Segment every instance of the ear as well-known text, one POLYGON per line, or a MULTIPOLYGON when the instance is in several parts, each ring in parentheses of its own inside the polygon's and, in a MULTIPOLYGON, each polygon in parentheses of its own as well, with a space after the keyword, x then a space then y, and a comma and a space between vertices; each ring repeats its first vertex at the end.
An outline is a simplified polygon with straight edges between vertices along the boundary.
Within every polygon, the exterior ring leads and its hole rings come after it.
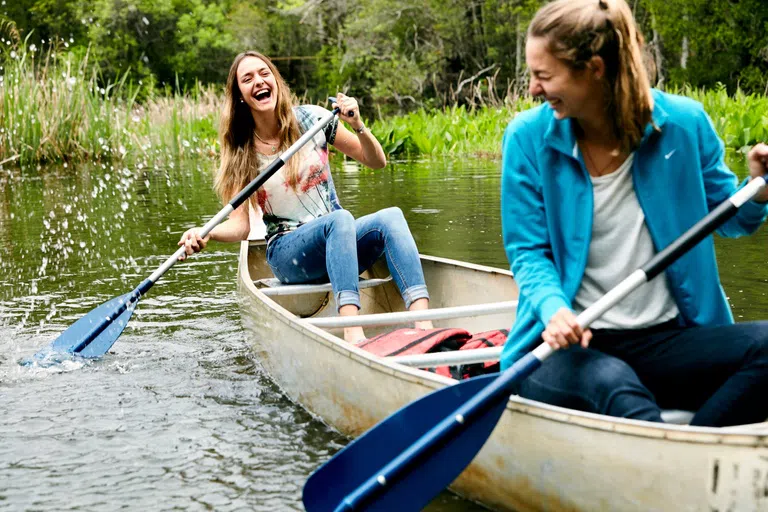
POLYGON ((604 78, 606 74, 606 68, 604 60, 599 55, 593 55, 587 63, 587 66, 591 71, 595 79, 599 80, 604 78))

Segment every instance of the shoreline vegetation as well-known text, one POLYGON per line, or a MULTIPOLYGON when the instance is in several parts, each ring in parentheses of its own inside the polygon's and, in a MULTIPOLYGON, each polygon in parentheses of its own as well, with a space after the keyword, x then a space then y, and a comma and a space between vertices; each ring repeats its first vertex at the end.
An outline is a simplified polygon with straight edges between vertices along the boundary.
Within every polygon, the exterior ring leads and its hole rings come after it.
MULTIPOLYGON (((20 44, 15 49, 0 48, 0 165, 26 168, 50 163, 127 161, 152 165, 161 165, 188 158, 216 158, 218 154, 217 129, 221 87, 196 85, 184 91, 178 86, 159 91, 132 78, 130 70, 112 82, 105 83, 97 65, 93 64, 87 51, 82 56, 70 51, 44 50, 20 44)), ((503 131, 516 112, 538 105, 536 99, 509 91, 505 97, 483 96, 479 88, 471 104, 430 110, 420 109, 406 114, 366 121, 390 157, 469 155, 482 158, 498 158, 503 131)), ((730 96, 724 87, 706 90, 686 87, 672 91, 702 102, 729 151, 744 152, 759 140, 768 140, 768 96, 738 91, 730 96)), ((375 114, 374 108, 364 107, 369 116, 375 114)))

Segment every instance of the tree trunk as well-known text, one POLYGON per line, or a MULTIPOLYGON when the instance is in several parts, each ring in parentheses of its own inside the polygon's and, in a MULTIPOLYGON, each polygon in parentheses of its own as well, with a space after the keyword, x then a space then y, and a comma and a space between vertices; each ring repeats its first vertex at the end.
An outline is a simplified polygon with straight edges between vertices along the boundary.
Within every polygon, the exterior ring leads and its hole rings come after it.
MULTIPOLYGON (((687 69, 687 62, 689 55, 689 40, 687 34, 683 36, 681 47, 680 65, 682 69, 687 69)), ((683 26, 687 28, 688 20, 688 15, 684 15, 683 18, 684 22, 683 26)))
POLYGON ((515 62, 515 80, 518 81, 520 80, 522 73, 522 53, 523 37, 523 33, 521 29, 520 18, 519 13, 516 18, 516 42, 515 49, 516 47, 515 62))
POLYGON ((655 15, 652 17, 653 37, 652 41, 653 55, 656 73, 656 86, 663 89, 664 81, 663 63, 662 54, 662 41, 661 36, 656 27, 656 20, 655 15))

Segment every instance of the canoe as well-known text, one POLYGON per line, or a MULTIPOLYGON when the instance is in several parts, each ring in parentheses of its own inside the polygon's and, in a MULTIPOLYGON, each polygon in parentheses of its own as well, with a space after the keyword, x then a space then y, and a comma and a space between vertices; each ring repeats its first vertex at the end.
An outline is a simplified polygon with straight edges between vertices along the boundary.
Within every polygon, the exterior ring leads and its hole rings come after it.
MULTIPOLYGON (((722 428, 704 428, 621 419, 561 408, 512 396, 497 427, 474 461, 450 487, 455 493, 495 510, 534 511, 702 511, 768 511, 768 423, 722 428)), ((241 244, 238 272, 238 286, 243 323, 258 360, 287 396, 330 426, 353 438, 400 408, 435 389, 455 383, 452 379, 362 351, 338 337, 340 324, 327 285, 277 285, 266 262, 264 241, 249 241, 241 244)), ((421 259, 430 296, 435 327, 459 327, 475 332, 511 327, 518 290, 509 271, 422 254, 421 259)), ((357 317, 369 336, 412 324, 411 312, 403 312, 403 302, 382 261, 361 277, 361 299, 364 315, 357 317)))

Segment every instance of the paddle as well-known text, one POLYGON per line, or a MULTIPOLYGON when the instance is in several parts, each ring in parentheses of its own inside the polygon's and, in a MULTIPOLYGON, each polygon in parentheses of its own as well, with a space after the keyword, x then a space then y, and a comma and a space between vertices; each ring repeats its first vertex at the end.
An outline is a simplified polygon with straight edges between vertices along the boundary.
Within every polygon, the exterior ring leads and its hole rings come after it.
MULTIPOLYGON (((153 273, 131 292, 107 301, 94 309, 78 320, 55 339, 50 346, 34 355, 34 359, 43 359, 53 353, 69 353, 91 358, 105 354, 121 334, 141 297, 151 288, 160 277, 172 267, 185 252, 185 247, 181 247, 171 256, 153 273)), ((308 130, 290 147, 273 161, 202 228, 199 235, 204 238, 212 229, 227 218, 229 214, 242 204, 312 138, 332 120, 340 112, 337 106, 308 130)), ((335 102, 336 98, 328 98, 335 102)))
MULTIPOLYGON (((420 510, 456 478, 471 461, 490 435, 502 414, 515 385, 533 372, 554 351, 548 344, 543 343, 501 374, 478 377, 443 388, 405 406, 356 439, 310 476, 303 490, 303 501, 307 512, 363 510, 372 511, 396 510, 400 512, 420 510)), ((634 272, 576 318, 580 326, 585 328, 634 290, 664 271, 667 267, 735 214, 739 208, 766 185, 766 178, 755 178, 720 205, 642 267, 634 272)))

